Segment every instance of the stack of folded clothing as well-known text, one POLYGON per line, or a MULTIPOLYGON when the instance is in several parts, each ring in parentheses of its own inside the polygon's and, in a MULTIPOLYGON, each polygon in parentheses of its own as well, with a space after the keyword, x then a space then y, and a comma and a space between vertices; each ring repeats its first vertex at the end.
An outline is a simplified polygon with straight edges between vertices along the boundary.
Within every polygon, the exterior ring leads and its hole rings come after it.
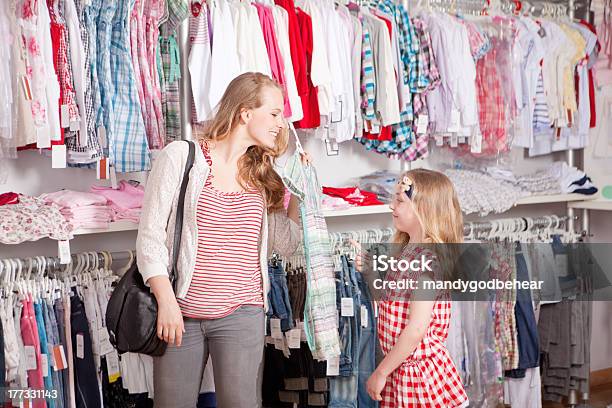
POLYGON ((395 185, 397 180, 398 174, 385 170, 374 172, 356 179, 355 184, 362 190, 370 191, 376 194, 379 200, 385 203, 390 203, 392 200, 395 193, 395 185))
POLYGON ((587 195, 594 195, 598 190, 593 184, 590 178, 582 171, 573 166, 569 166, 564 162, 555 162, 551 167, 550 174, 557 178, 560 188, 563 193, 575 193, 587 195))
POLYGON ((95 228, 103 229, 108 228, 112 218, 112 210, 107 204, 107 200, 102 196, 97 194, 67 190, 62 190, 56 192, 43 194, 39 197, 47 203, 54 203, 60 207, 60 212, 75 229, 82 228, 95 228))
MULTIPOLYGON (((347 203, 353 206, 362 206, 379 205, 383 204, 377 197, 375 193, 363 190, 356 187, 341 188, 323 187, 323 194, 328 196, 342 199, 347 203)), ((338 208, 338 206, 334 206, 333 208, 338 208)))
POLYGON ((112 221, 123 220, 129 220, 138 223, 140 218, 141 209, 144 197, 144 188, 136 182, 130 182, 123 180, 119 183, 117 190, 109 187, 97 186, 91 186, 91 192, 102 197, 108 201, 108 205, 112 211, 112 221))

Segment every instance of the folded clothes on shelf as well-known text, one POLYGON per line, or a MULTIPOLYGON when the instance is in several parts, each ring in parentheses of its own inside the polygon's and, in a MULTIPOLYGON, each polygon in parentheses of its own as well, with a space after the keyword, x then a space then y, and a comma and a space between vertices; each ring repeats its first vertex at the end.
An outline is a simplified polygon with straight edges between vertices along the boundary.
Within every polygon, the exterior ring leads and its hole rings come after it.
POLYGON ((350 204, 358 206, 362 206, 379 205, 384 204, 377 197, 375 193, 365 190, 361 190, 357 187, 336 188, 332 187, 323 187, 323 194, 332 197, 337 197, 342 199, 350 204))

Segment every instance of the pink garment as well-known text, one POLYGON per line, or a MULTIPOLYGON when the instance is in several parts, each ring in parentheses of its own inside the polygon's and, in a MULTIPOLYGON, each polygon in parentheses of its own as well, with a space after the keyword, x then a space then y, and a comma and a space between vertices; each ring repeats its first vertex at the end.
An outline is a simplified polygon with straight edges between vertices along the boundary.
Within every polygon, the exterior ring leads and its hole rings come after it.
POLYGON ((92 186, 90 190, 93 193, 98 194, 104 197, 115 207, 121 210, 125 210, 137 208, 141 208, 144 197, 144 188, 141 186, 134 186, 123 179, 119 184, 117 189, 113 189, 109 187, 99 186, 92 186))
POLYGON ((106 198, 97 194, 85 192, 81 192, 69 190, 61 190, 56 192, 43 194, 40 196, 47 204, 52 202, 63 208, 73 208, 87 206, 105 206, 107 202, 106 198))
MULTIPOLYGON (((45 389, 43 380, 42 365, 40 342, 38 335, 38 327, 36 321, 33 305, 31 297, 21 301, 23 305, 20 325, 24 346, 32 346, 35 350, 37 369, 27 371, 28 383, 28 387, 31 389, 38 390, 45 389)), ((43 399, 33 399, 32 404, 33 408, 46 408, 46 401, 43 399)))
POLYGON ((273 77, 283 87, 284 99, 284 110, 283 114, 287 118, 291 116, 291 110, 289 102, 285 76, 284 75, 284 62, 280 52, 274 29, 274 21, 271 9, 258 3, 253 3, 257 10, 265 41, 273 77))

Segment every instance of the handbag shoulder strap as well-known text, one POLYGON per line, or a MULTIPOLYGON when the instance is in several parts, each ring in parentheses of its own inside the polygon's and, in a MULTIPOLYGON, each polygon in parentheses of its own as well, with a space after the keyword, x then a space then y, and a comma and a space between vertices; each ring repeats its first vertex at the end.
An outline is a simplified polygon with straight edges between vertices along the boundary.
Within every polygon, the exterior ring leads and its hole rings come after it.
POLYGON ((173 245, 173 249, 172 268, 170 274, 170 281, 176 294, 176 282, 178 258, 180 250, 181 239, 184 215, 184 204, 187 186, 189 181, 189 172, 193 166, 195 155, 195 144, 191 141, 186 141, 189 146, 189 151, 183 174, 177 206, 176 218, 173 245))

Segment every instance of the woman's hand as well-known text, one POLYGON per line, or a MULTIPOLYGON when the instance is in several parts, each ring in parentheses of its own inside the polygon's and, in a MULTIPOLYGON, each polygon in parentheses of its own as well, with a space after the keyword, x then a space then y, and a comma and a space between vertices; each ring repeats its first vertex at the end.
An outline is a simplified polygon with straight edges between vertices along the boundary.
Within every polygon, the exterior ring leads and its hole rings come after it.
POLYGON ((156 298, 158 305, 157 328, 157 337, 169 344, 174 344, 178 347, 182 342, 182 336, 184 332, 184 326, 183 317, 172 287, 167 276, 156 276, 149 279, 148 282, 156 298))
POLYGON ((305 152, 304 151, 301 155, 302 164, 307 165, 312 163, 312 158, 309 153, 305 152))
POLYGON ((382 401, 381 393, 386 383, 387 377, 382 373, 378 370, 375 370, 369 378, 366 385, 366 388, 369 395, 374 401, 382 401))

